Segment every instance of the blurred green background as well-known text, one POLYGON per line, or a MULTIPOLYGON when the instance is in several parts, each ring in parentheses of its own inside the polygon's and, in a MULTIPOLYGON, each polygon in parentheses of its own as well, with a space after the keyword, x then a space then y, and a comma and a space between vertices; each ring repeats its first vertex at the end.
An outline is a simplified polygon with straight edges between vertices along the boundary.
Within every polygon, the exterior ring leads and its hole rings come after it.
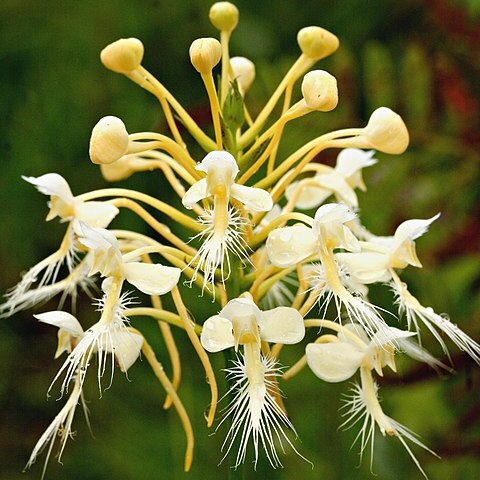
MULTIPOLYGON (((365 173, 369 193, 359 195, 363 222, 377 234, 391 234, 399 223, 408 218, 427 218, 439 211, 443 214, 417 246, 425 269, 405 272, 405 277, 420 300, 440 312, 448 312, 450 318, 475 339, 480 339, 480 220, 479 216, 480 138, 480 2, 476 0, 346 0, 262 1, 245 0, 236 2, 242 15, 231 44, 231 54, 249 56, 257 65, 257 78, 249 99, 250 110, 257 113, 297 55, 296 32, 305 25, 320 25, 336 33, 342 42, 338 53, 317 65, 338 78, 340 103, 333 113, 311 115, 286 129, 284 152, 333 128, 364 125, 372 109, 385 104, 402 114, 411 133, 412 145, 406 153, 398 157, 379 155, 380 163, 365 173)), ((130 132, 166 129, 157 101, 123 77, 105 70, 98 59, 102 47, 121 37, 139 37, 146 46, 144 65, 155 74, 207 129, 209 120, 207 100, 200 79, 189 62, 188 49, 193 38, 217 35, 208 21, 209 1, 121 0, 52 1, 4 0, 0 3, 0 129, 1 266, 0 289, 2 293, 18 281, 20 273, 56 249, 65 227, 44 222, 47 199, 19 177, 56 171, 68 179, 74 194, 106 186, 97 168, 88 161, 88 142, 92 126, 104 115, 121 116, 130 132)), ((217 467, 225 428, 213 436, 204 425, 203 414, 209 400, 203 372, 182 332, 176 331, 183 362, 183 379, 180 394, 193 421, 197 440, 193 468, 187 476, 182 472, 184 437, 175 412, 162 410, 164 394, 145 361, 136 363, 127 377, 119 373, 100 401, 94 378, 86 387, 94 438, 89 434, 80 408, 74 422, 75 438, 68 442, 61 467, 52 456, 46 479, 99 480, 115 479, 227 478, 228 466, 217 467)), ((381 382, 383 403, 388 414, 421 435, 422 441, 444 458, 439 460, 416 448, 415 453, 431 478, 477 479, 480 475, 480 370, 474 363, 451 346, 457 374, 443 378, 423 367, 401 361, 399 377, 388 376, 381 382)), ((56 401, 56 389, 47 403, 46 391, 61 362, 52 360, 57 337, 50 326, 37 324, 30 310, 0 322, 0 479, 40 479, 43 456, 29 472, 21 473, 35 443, 64 403, 56 401)), ((315 465, 314 469, 290 452, 282 458, 285 468, 274 472, 262 460, 255 474, 247 464, 245 478, 371 479, 368 454, 360 467, 356 446, 350 449, 355 433, 336 430, 342 421, 336 412, 349 385, 325 385, 306 370, 284 387, 289 413, 301 439, 294 445, 315 465)), ((381 479, 420 478, 420 474, 398 441, 377 437, 373 470, 381 479)), ((121 184, 150 192, 167 201, 171 195, 160 174, 139 175, 121 184)), ((133 324, 145 331, 169 371, 168 360, 154 323, 139 319, 133 324)), ((81 321, 95 321, 89 302, 83 299, 78 308, 81 321)), ((389 292, 373 291, 374 299, 385 306, 392 302, 389 292)), ((208 314, 198 310, 198 298, 191 294, 188 303, 198 319, 208 314)), ((118 223, 142 231, 144 225, 127 216, 118 223)), ((440 356, 439 346, 426 336, 425 345, 440 356)), ((292 349, 283 360, 292 363, 300 352, 292 349)), ((35 311, 55 310, 57 303, 53 301, 35 311)), ((332 163, 337 152, 326 152, 322 160, 332 163)), ((221 356, 214 358, 216 370, 224 367, 221 356)))

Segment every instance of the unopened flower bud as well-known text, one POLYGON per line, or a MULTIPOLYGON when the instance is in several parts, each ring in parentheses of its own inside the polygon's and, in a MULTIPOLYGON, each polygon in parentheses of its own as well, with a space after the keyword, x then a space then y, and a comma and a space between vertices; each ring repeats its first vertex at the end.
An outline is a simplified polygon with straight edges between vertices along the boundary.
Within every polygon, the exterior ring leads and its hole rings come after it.
POLYGON ((209 74, 219 62, 222 55, 222 48, 220 42, 213 38, 201 38, 193 41, 190 47, 189 51, 191 62, 194 67, 200 74, 209 74))
POLYGON ((95 126, 92 131, 90 142, 89 154, 92 162, 96 164, 109 164, 114 162, 127 153, 129 142, 129 136, 123 121, 117 117, 113 116, 105 116, 95 126))
POLYGON ((334 34, 318 26, 303 27, 298 33, 297 37, 297 41, 303 54, 316 60, 326 57, 336 51, 339 46, 339 40, 334 34))
POLYGON ((233 73, 233 77, 237 80, 240 92, 244 95, 248 90, 253 82, 255 78, 255 66, 253 62, 248 59, 244 57, 237 56, 230 59, 230 63, 233 73))
POLYGON ((337 106, 338 100, 338 95, 337 82, 334 76, 323 70, 316 70, 308 73, 304 76, 301 88, 306 105, 313 110, 326 111, 332 110, 337 106))
POLYGON ((408 131, 401 117, 390 109, 386 107, 380 107, 373 112, 364 130, 364 134, 368 141, 371 148, 390 154, 399 154, 404 152, 408 146, 409 142, 409 136, 408 131))
POLYGON ((103 49, 100 54, 101 60, 105 67, 117 73, 127 74, 138 68, 142 61, 144 53, 144 47, 141 41, 135 38, 129 38, 127 39, 120 39, 112 43, 103 49))
POLYGON ((224 1, 226 2, 218 2, 212 5, 209 12, 209 16, 210 20, 214 27, 221 31, 225 31, 230 32, 234 30, 238 23, 239 16, 239 12, 237 8, 234 4, 224 1))

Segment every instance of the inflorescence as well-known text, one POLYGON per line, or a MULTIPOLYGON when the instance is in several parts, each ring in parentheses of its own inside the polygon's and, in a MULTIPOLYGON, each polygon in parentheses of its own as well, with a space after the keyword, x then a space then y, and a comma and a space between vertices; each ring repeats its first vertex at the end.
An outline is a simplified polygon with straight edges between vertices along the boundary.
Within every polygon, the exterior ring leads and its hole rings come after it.
POLYGON ((255 64, 243 57, 229 57, 229 39, 238 22, 238 9, 227 1, 212 5, 209 16, 221 37, 195 39, 189 50, 191 62, 203 80, 211 109, 213 136, 201 129, 169 90, 142 65, 143 44, 136 38, 120 39, 101 51, 101 60, 108 69, 124 75, 159 99, 171 135, 149 132, 129 133, 121 119, 107 115, 94 126, 90 141, 90 160, 99 166, 105 179, 114 183, 138 172, 160 171, 184 205, 179 209, 143 192, 113 187, 74 196, 66 180, 55 172, 25 179, 50 199, 47 221, 58 218, 66 227, 59 249, 28 270, 17 285, 8 292, 0 310, 4 318, 59 296, 62 304, 82 291, 90 295, 99 280, 102 299, 95 301, 99 319, 86 331, 72 314, 59 310, 35 314, 38 320, 58 328, 58 348, 55 356, 67 355, 49 390, 58 388, 67 401, 34 448, 27 466, 31 466, 42 452, 46 451, 44 471, 57 439, 61 459, 79 402, 85 408, 82 386, 93 369, 100 393, 112 382, 116 368, 126 373, 142 353, 168 395, 165 406, 175 406, 186 435, 185 471, 190 469, 193 457, 194 436, 190 420, 178 394, 181 367, 171 326, 185 331, 205 371, 212 397, 206 422, 210 428, 216 418, 218 391, 209 355, 225 350, 234 361, 226 365, 230 401, 217 425, 227 431, 222 454, 235 468, 244 462, 249 448, 253 448, 254 465, 263 451, 273 468, 283 465, 278 451, 299 453, 291 434, 296 432, 280 393, 279 380, 289 380, 307 365, 319 380, 336 383, 357 377, 341 412, 343 425, 361 429, 356 439, 362 453, 373 442, 376 431, 398 439, 426 477, 410 446, 419 446, 433 454, 411 431, 387 415, 380 404, 377 379, 387 367, 395 373, 397 355, 405 354, 436 369, 450 369, 421 346, 420 336, 426 331, 437 339, 446 355, 449 340, 480 364, 480 345, 444 316, 419 303, 399 276, 406 267, 422 267, 414 244, 440 215, 401 222, 392 236, 382 237, 369 232, 360 222, 357 189, 366 190, 361 170, 376 164, 375 151, 400 155, 408 147, 409 135, 400 116, 385 106, 374 111, 365 127, 350 128, 322 134, 284 158, 279 148, 286 124, 312 112, 327 112, 337 107, 337 82, 329 72, 311 69, 316 62, 334 53, 340 45, 335 35, 317 25, 300 29, 297 38, 301 53, 259 113, 252 116, 244 100, 255 77, 255 64), (172 376, 167 376, 141 331, 141 323, 130 324, 137 315, 157 321, 172 363, 172 376), (177 287, 182 281, 205 300, 218 304, 218 314, 194 323, 177 287), (124 209, 132 211, 157 233, 156 238, 132 231, 108 228, 124 209), (306 329, 319 331, 316 340, 306 345, 303 356, 288 370, 280 365, 282 347, 303 341, 306 329), (372 303, 367 295, 371 284, 384 284, 396 294, 392 315, 372 303), (340 149, 335 168, 317 162, 319 153, 329 148, 340 149), (156 217, 161 214, 190 232, 184 239, 175 234, 156 217), (136 306, 124 288, 125 284, 149 298, 136 306), (164 310, 161 296, 171 295, 175 310, 164 310), (302 98, 294 102, 293 86, 301 80, 302 98), (199 147, 205 151, 204 159, 194 158, 190 152, 199 147), (218 66, 221 76, 217 86, 212 71, 218 66))

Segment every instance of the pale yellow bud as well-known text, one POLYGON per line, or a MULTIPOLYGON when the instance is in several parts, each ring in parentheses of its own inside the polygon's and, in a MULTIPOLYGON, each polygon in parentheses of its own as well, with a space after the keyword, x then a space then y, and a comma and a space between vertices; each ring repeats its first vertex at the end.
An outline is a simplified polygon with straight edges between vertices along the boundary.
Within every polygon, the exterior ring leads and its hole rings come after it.
POLYGON ((114 162, 127 153, 129 142, 129 136, 123 121, 117 117, 111 116, 105 116, 95 126, 92 131, 89 150, 91 161, 96 164, 109 164, 114 162))
POLYGON ((332 75, 325 71, 321 70, 316 70, 308 73, 304 76, 301 88, 305 103, 310 108, 314 110, 325 111, 333 110, 337 106, 338 100, 337 80, 332 75))
POLYGON ((303 54, 316 60, 326 57, 336 51, 339 46, 339 40, 334 34, 318 26, 303 27, 298 33, 297 37, 297 41, 303 54))
POLYGON ((200 74, 209 74, 219 62, 222 55, 222 48, 220 42, 213 38, 201 38, 193 41, 190 47, 189 51, 191 62, 194 67, 200 74))
POLYGON ((364 135, 369 143, 370 147, 385 153, 394 154, 399 154, 404 152, 408 146, 409 142, 409 136, 408 131, 401 117, 390 109, 386 107, 380 107, 373 112, 367 125, 364 130, 364 135))
POLYGON ((240 92, 244 95, 248 91, 255 78, 255 66, 253 62, 246 58, 237 56, 239 57, 233 57, 230 59, 230 63, 233 73, 233 78, 237 80, 240 92))
POLYGON ((142 42, 135 38, 130 38, 126 39, 120 39, 112 43, 103 49, 100 54, 101 60, 105 67, 117 73, 128 74, 139 67, 143 59, 144 49, 142 42))
POLYGON ((210 20, 214 27, 221 31, 225 31, 230 32, 234 30, 238 23, 239 16, 239 12, 236 6, 229 2, 217 2, 210 7, 209 16, 210 20))

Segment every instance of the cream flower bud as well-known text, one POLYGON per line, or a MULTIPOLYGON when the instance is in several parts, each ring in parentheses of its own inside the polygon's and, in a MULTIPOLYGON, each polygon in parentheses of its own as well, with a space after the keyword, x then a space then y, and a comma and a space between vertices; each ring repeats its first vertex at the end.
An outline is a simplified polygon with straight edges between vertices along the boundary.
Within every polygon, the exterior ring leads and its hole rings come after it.
POLYGON ((239 16, 239 12, 236 6, 229 2, 223 1, 225 2, 218 2, 212 5, 209 12, 209 18, 214 27, 221 31, 225 31, 230 32, 234 30, 238 23, 239 16))
POLYGON ((253 82, 254 81, 256 72, 254 63, 248 59, 244 57, 237 56, 230 59, 230 63, 233 73, 233 77, 237 80, 240 92, 244 95, 248 90, 253 82))
POLYGON ((141 41, 135 38, 130 38, 126 39, 120 39, 110 44, 101 51, 100 58, 105 67, 117 73, 127 74, 139 67, 142 61, 144 53, 144 47, 141 41))
POLYGON ((114 116, 105 116, 95 126, 92 131, 89 152, 91 161, 96 164, 109 164, 116 161, 127 153, 129 141, 128 133, 122 120, 114 116))
POLYGON ((338 103, 338 96, 337 81, 332 75, 325 71, 321 70, 316 70, 308 73, 304 76, 301 88, 306 105, 313 110, 326 111, 334 110, 338 103))
POLYGON ((316 60, 323 58, 330 55, 338 49, 339 45, 339 40, 334 34, 318 26, 303 27, 298 33, 297 37, 297 41, 303 54, 316 60))
POLYGON ((222 48, 220 42, 213 38, 207 37, 209 38, 202 38, 194 40, 191 45, 189 51, 191 62, 194 67, 200 74, 209 74, 219 62, 222 55, 222 48))
POLYGON ((373 112, 364 130, 364 134, 368 141, 371 148, 390 154, 400 154, 404 152, 408 146, 409 142, 409 136, 408 131, 401 117, 390 109, 386 107, 380 107, 373 112))

